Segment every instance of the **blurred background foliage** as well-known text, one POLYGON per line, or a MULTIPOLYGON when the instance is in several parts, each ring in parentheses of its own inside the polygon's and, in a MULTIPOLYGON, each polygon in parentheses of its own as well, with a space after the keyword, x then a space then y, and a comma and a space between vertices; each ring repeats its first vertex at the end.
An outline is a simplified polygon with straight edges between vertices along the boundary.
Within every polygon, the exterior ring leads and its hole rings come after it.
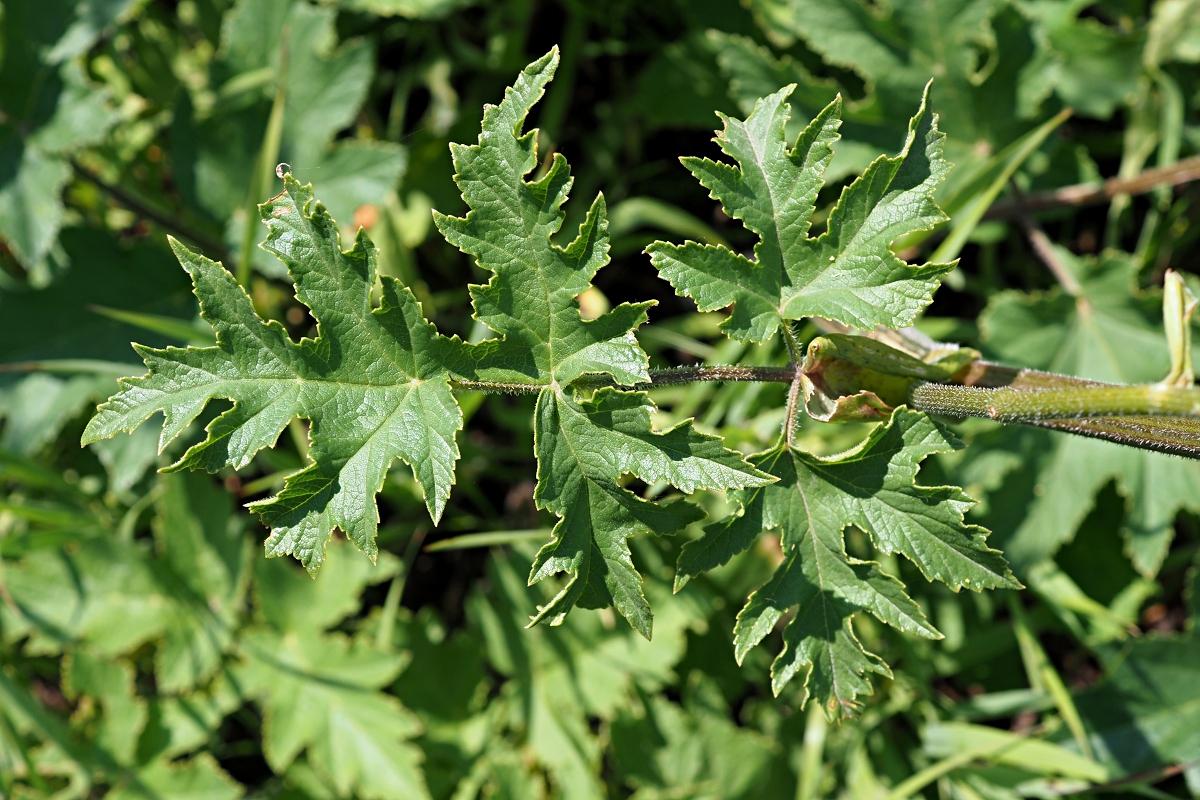
MULTIPOLYGON (((878 153, 897 150, 928 78, 956 168, 939 193, 952 222, 897 249, 963 260, 919 327, 934 338, 967 343, 1000 360, 1107 380, 1156 381, 1167 369, 1156 295, 1165 269, 1196 271, 1200 128, 1200 3, 1193 0, 661 0, 542 0, 5 0, 0 23, 0 681, 0 796, 19 798, 762 798, 1003 800, 1101 794, 1200 798, 1200 517, 1200 469, 1192 462, 1037 430, 960 425, 972 447, 926 465, 923 483, 959 482, 981 501, 971 514, 1006 552, 1028 591, 953 595, 902 562, 889 562, 947 638, 917 641, 858 617, 855 633, 894 667, 857 718, 837 726, 769 691, 767 650, 736 666, 729 637, 735 611, 782 555, 765 546, 671 595, 677 541, 633 541, 658 618, 649 643, 608 612, 575 612, 561 628, 523 629, 543 590, 524 586, 527 566, 551 519, 534 508, 530 400, 463 395, 469 425, 457 485, 440 527, 432 528, 408 470, 393 471, 381 497, 380 561, 375 566, 342 541, 315 582, 292 562, 261 557, 262 529, 239 505, 277 488, 307 453, 302 425, 239 475, 157 474, 182 448, 158 456, 152 427, 80 451, 77 441, 95 402, 142 368, 129 345, 211 342, 164 234, 197 246, 238 273, 260 311, 300 337, 312 329, 279 264, 255 246, 254 205, 279 190, 274 164, 287 161, 349 232, 364 226, 381 251, 381 269, 406 281, 443 332, 478 338, 465 288, 482 274, 432 230, 430 209, 461 213, 447 143, 474 141, 481 112, 526 63, 558 42, 564 63, 534 119, 546 145, 572 159, 577 215, 600 189, 611 207, 614 263, 582 299, 585 311, 623 300, 658 299, 640 339, 656 363, 782 363, 779 346, 745 347, 718 335, 719 314, 699 314, 655 275, 641 249, 654 238, 750 243, 676 161, 680 155, 713 155, 714 111, 745 115, 758 97, 794 82, 792 135, 839 91, 848 108, 822 208, 878 153), (1048 235, 1051 270, 1030 243, 1048 235)), ((704 385, 656 390, 661 425, 689 416, 748 453, 767 445, 782 422, 783 392, 776 385, 704 385)), ((806 424, 803 444, 830 453, 857 442, 862 427, 806 424)), ((700 498, 718 515, 725 500, 700 498)))

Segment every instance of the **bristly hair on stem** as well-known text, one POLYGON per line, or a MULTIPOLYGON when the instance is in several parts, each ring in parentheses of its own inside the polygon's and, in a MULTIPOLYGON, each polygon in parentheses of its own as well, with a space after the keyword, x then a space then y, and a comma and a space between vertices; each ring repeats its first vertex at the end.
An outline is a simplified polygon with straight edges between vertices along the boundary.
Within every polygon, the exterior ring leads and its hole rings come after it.
MULTIPOLYGON (((650 370, 650 381, 636 384, 631 387, 621 387, 638 391, 671 385, 677 385, 698 382, 752 382, 789 383, 793 381, 795 370, 788 367, 754 367, 735 365, 714 365, 710 366, 685 366, 650 370)), ((480 391, 492 394, 535 394, 544 389, 545 385, 529 383, 468 380, 454 380, 451 388, 463 391, 480 391)), ((577 380, 572 384, 582 389, 595 389, 617 386, 611 376, 597 375, 586 375, 577 380)))
POLYGON ((784 424, 784 437, 787 444, 792 445, 800 411, 803 406, 803 390, 801 373, 803 360, 803 351, 789 321, 784 321, 780 328, 781 335, 786 343, 789 355, 789 363, 788 368, 791 373, 784 424))

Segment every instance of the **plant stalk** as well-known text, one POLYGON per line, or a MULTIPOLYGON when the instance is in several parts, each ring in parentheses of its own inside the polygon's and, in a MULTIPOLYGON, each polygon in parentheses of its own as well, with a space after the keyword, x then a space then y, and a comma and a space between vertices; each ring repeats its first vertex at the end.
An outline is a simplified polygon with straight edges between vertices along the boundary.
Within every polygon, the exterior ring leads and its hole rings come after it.
POLYGON ((259 230, 255 224, 258 219, 258 206, 271 179, 271 174, 275 171, 282 140, 283 125, 286 107, 286 94, 288 74, 290 28, 285 25, 280 50, 276 91, 258 158, 256 162, 249 189, 244 230, 236 268, 236 279, 241 286, 248 287, 253 272, 252 263, 255 242, 259 230))
POLYGON ((1162 186, 1176 186, 1200 179, 1200 155, 1165 166, 1143 171, 1130 177, 1116 177, 1103 182, 1080 184, 1042 193, 1031 194, 1022 200, 1002 200, 994 204, 982 217, 986 220, 1011 218, 1022 211, 1035 212, 1065 206, 1084 206, 1102 204, 1108 202, 1118 195, 1134 195, 1143 194, 1162 186))
POLYGON ((786 443, 790 447, 794 442, 794 433, 798 424, 800 411, 803 405, 802 366, 804 359, 803 351, 797 338, 791 327, 791 323, 785 320, 780 327, 781 334, 787 346, 789 354, 789 362, 788 367, 792 373, 788 394, 784 425, 784 434, 786 443))
POLYGON ((139 216, 153 222, 165 230, 202 248, 215 260, 226 260, 228 256, 227 249, 223 241, 187 225, 173 212, 158 208, 119 185, 110 184, 96 173, 75 160, 71 160, 71 166, 77 174, 100 189, 118 203, 139 216))
POLYGON ((983 388, 920 382, 910 392, 911 406, 923 411, 954 417, 980 417, 1014 423, 1113 417, 1153 417, 1158 416, 1200 418, 1200 389, 1170 388, 1155 384, 1126 386, 1108 385, 1031 390, 1020 390, 1009 387, 983 388))
MULTIPOLYGON (((759 382, 792 383, 795 376, 795 369, 786 367, 755 367, 732 365, 681 367, 652 370, 650 374, 651 380, 626 387, 635 390, 644 390, 665 386, 701 382, 759 382)), ((480 391, 499 394, 535 394, 546 388, 548 384, 462 380, 454 380, 451 387, 464 391, 480 391)), ((576 381, 574 385, 587 389, 620 386, 609 376, 585 376, 576 381)))

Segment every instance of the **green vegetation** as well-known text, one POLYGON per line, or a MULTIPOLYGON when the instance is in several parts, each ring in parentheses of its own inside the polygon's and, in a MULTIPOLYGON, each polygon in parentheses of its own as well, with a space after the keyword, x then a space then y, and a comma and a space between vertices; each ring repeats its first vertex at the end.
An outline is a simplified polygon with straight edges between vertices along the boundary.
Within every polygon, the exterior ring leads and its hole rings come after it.
POLYGON ((715 0, 681 4, 278 0, 55 1, 4 6, 0 79, 0 796, 19 798, 850 798, 990 800, 1077 795, 1200 797, 1200 395, 1192 359, 1199 160, 1200 2, 957 0, 883 5, 857 0, 715 0))

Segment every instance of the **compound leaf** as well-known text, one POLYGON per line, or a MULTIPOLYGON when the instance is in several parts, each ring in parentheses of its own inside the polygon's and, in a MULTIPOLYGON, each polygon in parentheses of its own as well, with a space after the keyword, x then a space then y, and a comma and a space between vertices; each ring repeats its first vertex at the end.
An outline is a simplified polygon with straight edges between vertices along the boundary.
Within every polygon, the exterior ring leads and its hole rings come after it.
POLYGON ((190 449, 173 467, 244 467, 258 450, 272 445, 293 416, 311 419, 312 464, 289 478, 278 496, 251 506, 273 530, 267 542, 268 555, 295 554, 312 573, 318 569, 333 528, 337 527, 373 558, 378 515, 374 497, 396 456, 408 463, 424 491, 429 512, 437 521, 450 492, 458 450, 454 438, 463 423, 444 365, 446 342, 424 318, 411 291, 390 277, 381 277, 382 302, 373 309, 370 291, 376 280, 375 249, 362 231, 350 251, 342 252, 336 225, 311 192, 288 175, 285 192, 259 208, 269 230, 265 248, 285 262, 296 283, 297 297, 311 309, 319 330, 318 338, 293 342, 279 323, 260 320, 243 290, 223 267, 174 242, 175 253, 192 277, 203 314, 217 333, 216 346, 160 349, 138 347, 150 370, 146 376, 123 381, 121 391, 101 407, 84 432, 85 443, 135 428, 155 411, 165 413, 162 447, 178 435, 213 398, 229 398, 235 405, 210 424, 206 440, 190 449))
POLYGON ((689 578, 720 565, 751 545, 763 530, 780 529, 785 559, 769 582, 754 593, 737 619, 734 648, 739 661, 772 630, 788 609, 799 606, 799 612, 784 630, 784 648, 773 664, 773 688, 777 694, 797 674, 803 674, 807 690, 834 718, 855 709, 857 696, 871 691, 864 673, 891 674, 884 663, 861 646, 850 627, 851 616, 864 610, 899 630, 928 638, 940 637, 898 580, 884 572, 878 563, 851 558, 846 552, 842 533, 848 524, 867 532, 878 550, 886 554, 901 553, 915 563, 927 578, 940 580, 954 589, 1018 588, 1001 554, 986 547, 984 529, 964 524, 963 515, 973 502, 958 488, 916 486, 914 482, 921 458, 955 448, 957 442, 927 416, 901 407, 857 447, 832 457, 816 457, 783 443, 750 459, 752 464, 778 479, 778 483, 737 493, 743 512, 708 527, 701 538, 686 544, 680 556, 676 586, 681 587, 689 578))
POLYGON ((758 102, 745 122, 722 116, 725 125, 714 140, 739 166, 698 158, 684 158, 684 164, 723 206, 759 237, 752 260, 721 246, 656 242, 646 249, 661 275, 681 294, 693 298, 702 311, 735 306, 723 329, 736 340, 764 341, 784 320, 816 315, 861 328, 906 326, 930 303, 940 277, 952 268, 952 264, 907 265, 891 251, 889 244, 902 234, 928 229, 946 218, 933 201, 932 192, 950 167, 941 156, 943 138, 924 102, 910 123, 906 145, 898 156, 877 158, 842 194, 829 218, 827 230, 815 239, 808 236, 810 220, 841 121, 841 98, 834 100, 809 124, 790 151, 783 135, 791 107, 785 102, 794 87, 787 87, 758 102))
POLYGON ((689 422, 658 434, 651 428, 651 405, 645 395, 601 388, 591 400, 576 401, 567 386, 585 374, 607 375, 623 386, 649 380, 648 359, 631 332, 645 320, 650 303, 622 304, 593 320, 582 319, 577 297, 589 288, 594 274, 609 261, 604 198, 596 197, 574 240, 564 248, 550 242, 565 217, 561 208, 572 184, 566 159, 557 153, 542 175, 529 182, 525 178, 538 164, 535 130, 522 134, 525 119, 554 73, 559 56, 556 48, 526 68, 498 106, 486 106, 478 142, 472 146, 452 145, 457 182, 471 211, 463 218, 434 214, 442 235, 494 275, 488 284, 470 287, 476 317, 500 336, 464 347, 455 371, 465 379, 495 386, 540 387, 535 424, 538 477, 535 502, 562 518, 532 566, 530 584, 564 571, 570 575, 564 587, 533 619, 558 624, 576 604, 591 608, 614 606, 648 639, 653 619, 627 545, 628 537, 640 533, 668 534, 701 517, 697 508, 677 501, 655 503, 638 497, 618 482, 625 473, 649 482, 664 481, 688 493, 703 488, 731 488, 758 485, 771 481, 714 438, 693 431, 689 422))

